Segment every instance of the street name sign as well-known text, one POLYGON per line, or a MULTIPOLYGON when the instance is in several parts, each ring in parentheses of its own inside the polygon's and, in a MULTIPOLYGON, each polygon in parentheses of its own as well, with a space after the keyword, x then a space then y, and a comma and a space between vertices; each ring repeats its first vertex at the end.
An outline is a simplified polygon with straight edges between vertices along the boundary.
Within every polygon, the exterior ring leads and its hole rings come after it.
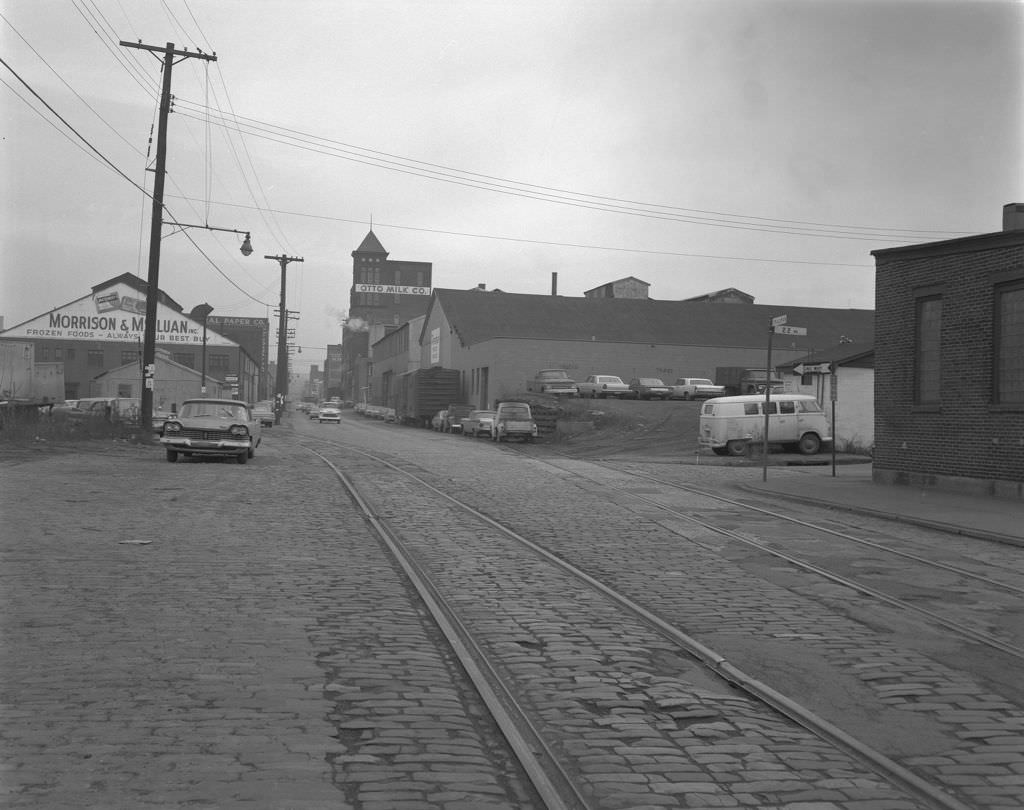
POLYGON ((787 315, 782 315, 771 318, 771 325, 773 328, 781 326, 787 323, 787 315))
POLYGON ((807 329, 803 327, 787 326, 784 325, 775 327, 774 330, 776 334, 789 335, 807 335, 807 329))

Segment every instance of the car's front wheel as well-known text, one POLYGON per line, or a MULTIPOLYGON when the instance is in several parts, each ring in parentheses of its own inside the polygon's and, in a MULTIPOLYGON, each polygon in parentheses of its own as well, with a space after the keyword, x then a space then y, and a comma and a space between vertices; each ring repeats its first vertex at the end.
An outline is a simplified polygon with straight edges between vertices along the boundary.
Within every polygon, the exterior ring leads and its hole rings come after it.
POLYGON ((170 448, 166 448, 166 458, 169 463, 175 463, 178 458, 178 452, 175 450, 170 448))

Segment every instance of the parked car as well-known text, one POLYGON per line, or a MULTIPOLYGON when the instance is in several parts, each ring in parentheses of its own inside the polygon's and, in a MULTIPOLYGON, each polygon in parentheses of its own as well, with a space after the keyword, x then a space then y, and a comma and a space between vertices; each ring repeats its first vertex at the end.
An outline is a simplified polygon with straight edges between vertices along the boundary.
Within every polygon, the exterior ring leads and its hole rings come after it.
POLYGON ((477 437, 481 435, 489 436, 496 411, 492 410, 479 409, 471 411, 469 415, 463 418, 462 423, 462 435, 469 436, 477 437))
POLYGON ((318 409, 318 423, 331 422, 340 424, 341 418, 341 412, 339 406, 332 402, 321 403, 318 409))
POLYGON ((453 433, 461 433, 463 420, 473 410, 472 406, 463 404, 451 404, 447 410, 447 415, 443 428, 444 432, 453 433))
POLYGON ((308 407, 307 414, 310 420, 318 419, 319 417, 320 406, 316 404, 313 404, 308 407))
POLYGON ((160 443, 165 446, 167 461, 173 463, 177 461, 179 454, 189 457, 195 455, 235 456, 239 464, 245 464, 254 454, 261 441, 261 424, 247 404, 236 400, 226 399, 189 399, 180 404, 176 415, 164 422, 160 443))
POLYGON ((436 431, 443 432, 445 424, 447 420, 448 414, 448 410, 440 410, 431 419, 430 425, 432 430, 436 431))
POLYGON ((260 401, 253 406, 253 414, 260 422, 261 426, 268 427, 273 426, 275 422, 274 403, 271 401, 260 401))
POLYGON ((491 440, 497 442, 502 442, 514 437, 519 438, 526 442, 530 442, 538 436, 538 427, 532 416, 529 404, 522 402, 500 402, 496 408, 490 432, 491 440))
POLYGON ((669 398, 671 390, 660 378, 633 378, 630 382, 629 387, 633 394, 634 398, 646 400, 655 399, 660 399, 664 400, 669 398))
POLYGON ((527 382, 527 392, 546 394, 557 396, 578 396, 578 388, 574 380, 562 369, 546 369, 538 372, 533 379, 527 382))
POLYGON ((139 398, 107 397, 93 397, 78 400, 76 407, 65 411, 69 420, 80 422, 89 419, 101 419, 111 423, 139 424, 141 416, 141 403, 139 398))
POLYGON ((611 397, 626 398, 630 397, 632 393, 628 385, 619 376, 598 374, 588 376, 585 381, 578 384, 578 392, 580 397, 601 398, 611 397))
POLYGON ((699 399, 705 399, 724 396, 726 388, 722 385, 716 385, 708 378, 690 378, 682 377, 677 379, 671 387, 670 399, 680 399, 684 400, 699 399))

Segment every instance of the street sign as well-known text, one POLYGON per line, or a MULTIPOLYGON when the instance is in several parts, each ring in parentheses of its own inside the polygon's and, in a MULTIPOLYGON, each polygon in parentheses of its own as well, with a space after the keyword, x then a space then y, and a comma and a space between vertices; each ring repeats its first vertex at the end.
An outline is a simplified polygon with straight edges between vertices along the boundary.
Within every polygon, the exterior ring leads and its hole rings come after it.
POLYGON ((827 374, 832 372, 831 363, 818 363, 816 364, 799 364, 795 366, 793 370, 795 374, 800 375, 817 373, 818 374, 827 374))
POLYGON ((787 320, 787 315, 782 315, 771 318, 771 324, 772 328, 778 327, 786 324, 787 320))
POLYGON ((806 335, 807 331, 805 327, 785 326, 779 326, 774 328, 775 334, 792 335, 806 335))

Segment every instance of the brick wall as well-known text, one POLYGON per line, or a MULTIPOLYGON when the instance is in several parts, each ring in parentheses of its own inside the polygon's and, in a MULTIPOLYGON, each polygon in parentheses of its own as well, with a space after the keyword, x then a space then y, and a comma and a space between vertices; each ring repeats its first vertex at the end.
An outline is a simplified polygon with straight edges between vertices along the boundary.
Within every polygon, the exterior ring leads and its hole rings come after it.
POLYGON ((1018 273, 1024 278, 1024 232, 1018 231, 876 252, 875 451, 875 479, 886 482, 956 487, 1020 497, 1024 480, 1024 411, 993 407, 993 285, 1018 273), (916 297, 925 291, 942 296, 940 401, 937 407, 925 408, 914 404, 915 314, 916 297))

